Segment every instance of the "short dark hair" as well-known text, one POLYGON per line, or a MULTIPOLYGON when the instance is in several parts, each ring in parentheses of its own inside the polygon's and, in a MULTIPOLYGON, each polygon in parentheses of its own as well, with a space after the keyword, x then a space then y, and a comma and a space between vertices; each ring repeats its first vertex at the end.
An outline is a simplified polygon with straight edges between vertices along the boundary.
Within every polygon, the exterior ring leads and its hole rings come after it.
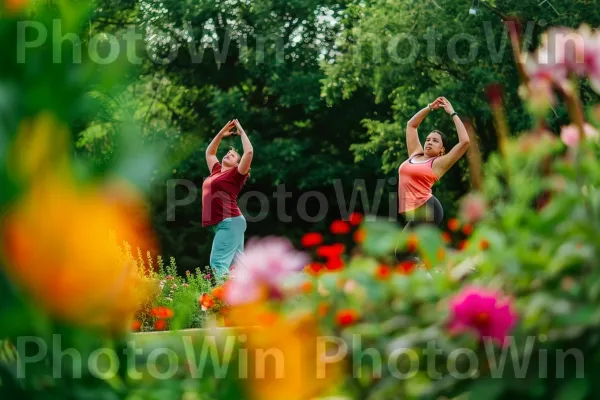
POLYGON ((430 132, 431 133, 437 133, 440 135, 442 142, 442 144, 446 152, 450 151, 449 150, 449 142, 445 134, 442 132, 436 129, 435 129, 430 132))

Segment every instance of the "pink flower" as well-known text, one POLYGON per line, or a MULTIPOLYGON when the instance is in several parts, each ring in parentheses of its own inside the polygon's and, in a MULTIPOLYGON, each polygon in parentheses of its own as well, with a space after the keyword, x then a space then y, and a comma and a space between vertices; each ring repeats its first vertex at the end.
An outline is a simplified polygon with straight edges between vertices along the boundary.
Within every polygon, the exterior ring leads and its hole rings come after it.
MULTIPOLYGON (((579 131, 575 124, 570 125, 562 127, 560 136, 563 143, 569 147, 576 147, 579 143, 580 138, 579 135, 579 131)), ((590 125, 586 123, 584 126, 584 132, 586 139, 598 139, 599 133, 590 125)))
POLYGON ((477 193, 470 193, 461 200, 460 205, 460 212, 461 218, 464 222, 469 223, 473 223, 481 220, 484 216, 487 208, 485 198, 481 194, 477 193))
POLYGON ((532 80, 540 79, 553 82, 560 85, 571 73, 581 77, 588 77, 593 88, 600 94, 600 34, 591 30, 589 26, 584 24, 578 30, 562 27, 554 27, 549 29, 542 39, 540 48, 536 52, 536 58, 534 62, 528 61, 525 69, 532 80))
POLYGON ((518 318, 510 298, 502 298, 499 293, 484 288, 468 287, 450 301, 451 317, 449 328, 450 332, 455 333, 459 333, 467 331, 471 331, 477 334, 480 339, 490 338, 502 344, 506 344, 506 338, 517 322, 518 318))
POLYGON ((234 305, 253 302, 259 300, 266 290, 270 297, 281 297, 284 290, 284 285, 288 279, 295 274, 302 273, 309 260, 308 256, 304 253, 296 251, 286 238, 268 237, 261 239, 253 239, 248 242, 247 248, 242 256, 237 259, 234 265, 236 272, 235 276, 231 278, 226 286, 225 300, 229 305, 234 305))

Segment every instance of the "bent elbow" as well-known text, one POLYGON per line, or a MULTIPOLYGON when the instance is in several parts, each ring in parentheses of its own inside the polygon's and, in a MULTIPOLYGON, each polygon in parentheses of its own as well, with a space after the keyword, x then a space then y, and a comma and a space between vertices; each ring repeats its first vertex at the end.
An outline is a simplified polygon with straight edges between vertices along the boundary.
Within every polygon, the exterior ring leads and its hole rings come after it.
POLYGON ((252 157, 253 155, 253 149, 249 149, 249 150, 244 151, 244 155, 246 155, 252 157))

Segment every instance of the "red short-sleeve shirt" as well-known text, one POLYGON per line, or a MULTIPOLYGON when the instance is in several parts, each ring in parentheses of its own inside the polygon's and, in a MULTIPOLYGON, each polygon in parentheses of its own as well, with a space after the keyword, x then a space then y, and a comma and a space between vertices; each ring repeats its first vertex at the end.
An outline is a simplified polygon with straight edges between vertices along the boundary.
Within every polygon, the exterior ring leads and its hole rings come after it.
POLYGON ((213 167, 211 174, 203 183, 202 192, 202 227, 215 225, 227 218, 241 216, 242 214, 237 204, 237 198, 248 177, 248 174, 244 175, 240 174, 237 167, 231 168, 226 171, 222 172, 222 167, 220 163, 216 163, 213 167))

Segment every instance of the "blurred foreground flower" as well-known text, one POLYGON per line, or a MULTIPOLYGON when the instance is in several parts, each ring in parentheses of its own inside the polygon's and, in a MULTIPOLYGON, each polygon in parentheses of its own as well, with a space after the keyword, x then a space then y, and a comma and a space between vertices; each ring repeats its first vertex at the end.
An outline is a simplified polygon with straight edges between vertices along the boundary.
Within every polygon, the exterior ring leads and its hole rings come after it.
POLYGON ((485 289, 472 287, 467 287, 449 302, 452 313, 449 330, 454 333, 461 333, 467 331, 471 331, 477 334, 480 339, 490 338, 502 344, 506 344, 506 338, 517 322, 517 316, 511 301, 509 298, 502 298, 499 293, 485 289))
POLYGON ((286 280, 291 276, 302 271, 309 261, 308 256, 301 252, 296 251, 290 242, 285 238, 268 237, 261 239, 251 239, 243 256, 238 259, 234 266, 236 273, 234 277, 225 284, 225 302, 231 305, 250 303, 269 297, 282 297, 286 280))
POLYGON ((472 192, 466 196, 461 199, 460 204, 460 209, 459 213, 462 220, 466 223, 473 223, 477 222, 482 219, 485 215, 487 207, 485 197, 481 194, 476 192, 472 192))
POLYGON ((8 276, 44 309, 56 317, 79 325, 100 327, 120 331, 128 330, 134 314, 156 286, 139 270, 136 262, 127 249, 123 249, 117 244, 126 241, 133 249, 150 250, 153 244, 149 221, 142 201, 135 191, 122 184, 89 185, 77 184, 71 176, 68 129, 60 124, 51 114, 43 114, 22 124, 17 137, 10 150, 8 165, 13 178, 25 186, 24 192, 0 219, 0 250, 4 258, 8 276))
POLYGON ((150 293, 152 285, 137 269, 135 261, 125 256, 114 239, 126 237, 135 248, 146 249, 147 238, 143 237, 134 229, 138 222, 127 218, 117 206, 107 201, 100 191, 95 188, 80 188, 66 179, 46 177, 42 182, 35 183, 17 205, 7 214, 2 222, 2 242, 9 275, 20 285, 44 308, 56 316, 79 324, 109 327, 119 330, 126 329, 133 316, 150 293))
POLYGON ((336 385, 341 372, 339 362, 331 362, 338 353, 338 348, 332 348, 324 335, 320 336, 315 317, 307 313, 294 316, 286 316, 274 313, 265 306, 252 304, 232 308, 230 315, 231 320, 239 326, 256 326, 256 329, 244 330, 247 335, 246 347, 248 351, 248 372, 247 387, 251 400, 303 400, 314 399, 336 385), (328 361, 328 353, 333 353, 328 361), (264 362, 272 357, 272 361, 264 362))
MULTIPOLYGON (((560 135, 563 143, 569 147, 575 147, 580 143, 579 131, 578 127, 574 124, 562 127, 560 135)), ((600 136, 597 130, 589 124, 586 123, 584 126, 584 131, 586 139, 591 140, 597 140, 600 136)))

